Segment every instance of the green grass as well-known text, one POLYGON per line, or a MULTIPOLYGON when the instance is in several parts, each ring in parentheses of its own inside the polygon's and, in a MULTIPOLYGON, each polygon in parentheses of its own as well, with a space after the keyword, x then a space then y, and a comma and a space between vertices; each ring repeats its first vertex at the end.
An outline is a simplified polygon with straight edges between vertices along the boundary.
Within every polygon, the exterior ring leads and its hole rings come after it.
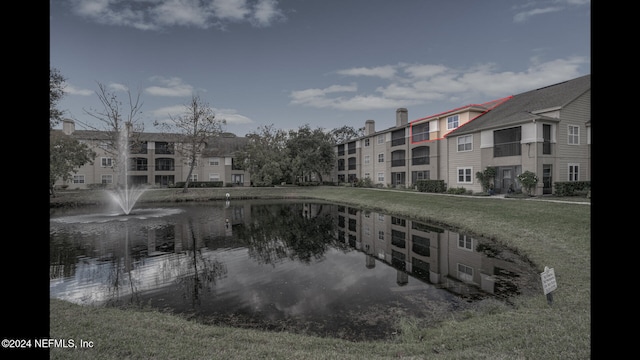
MULTIPOLYGON (((272 198, 306 198, 339 203, 447 225, 466 232, 486 237, 510 246, 531 260, 541 273, 545 266, 554 267, 558 286, 550 307, 544 295, 516 298, 512 307, 490 302, 479 309, 447 320, 435 327, 421 325, 419 319, 398 319, 398 337, 388 341, 354 342, 279 332, 268 332, 200 324, 181 317, 151 310, 103 308, 77 305, 54 299, 50 299, 50 337, 91 340, 96 345, 89 349, 51 349, 51 359, 380 359, 393 358, 418 359, 591 359, 591 286, 590 205, 521 199, 497 199, 493 197, 469 197, 419 193, 412 191, 400 191, 339 187, 283 187, 279 188, 245 188, 191 189, 185 194, 179 189, 160 189, 147 191, 139 201, 147 202, 223 200, 228 191, 233 199, 272 198)), ((99 191, 66 191, 51 199, 52 206, 93 204, 108 201, 99 191)))

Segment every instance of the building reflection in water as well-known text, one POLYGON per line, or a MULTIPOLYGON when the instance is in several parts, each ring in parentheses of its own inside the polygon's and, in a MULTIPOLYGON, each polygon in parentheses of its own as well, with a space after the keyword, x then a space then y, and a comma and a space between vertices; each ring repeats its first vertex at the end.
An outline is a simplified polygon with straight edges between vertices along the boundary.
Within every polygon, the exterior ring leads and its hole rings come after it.
MULTIPOLYGON (((296 311, 300 311, 303 296, 312 296, 316 300, 308 308, 320 308, 319 300, 329 296, 330 281, 340 282, 345 276, 327 273, 327 257, 337 254, 355 254, 346 259, 362 259, 362 267, 352 269, 353 264, 339 265, 361 276, 352 286, 372 287, 371 276, 366 276, 387 268, 386 273, 395 271, 395 285, 380 284, 380 289, 357 289, 358 294, 367 291, 376 292, 387 301, 391 298, 381 292, 410 290, 412 281, 417 289, 441 289, 466 301, 487 296, 505 298, 520 293, 523 288, 536 288, 538 273, 527 261, 487 240, 473 237, 438 226, 376 212, 332 204, 277 200, 273 201, 238 201, 184 206, 182 212, 163 217, 89 223, 57 222, 58 217, 72 218, 74 210, 52 215, 50 242, 50 296, 80 303, 126 303, 161 298, 168 303, 175 297, 174 306, 192 309, 215 298, 226 299, 227 306, 241 303, 239 295, 230 295, 232 287, 241 288, 252 297, 245 301, 266 314, 268 307, 286 308, 281 303, 298 301, 296 311), (257 288, 273 289, 274 276, 285 273, 280 268, 302 264, 287 280, 278 280, 281 284, 297 282, 296 288, 279 299, 267 292, 259 293, 257 288), (264 304, 258 305, 256 300, 271 296, 264 304), (312 268, 324 264, 325 268, 312 268)), ((325 305, 334 309, 337 305, 325 305)))

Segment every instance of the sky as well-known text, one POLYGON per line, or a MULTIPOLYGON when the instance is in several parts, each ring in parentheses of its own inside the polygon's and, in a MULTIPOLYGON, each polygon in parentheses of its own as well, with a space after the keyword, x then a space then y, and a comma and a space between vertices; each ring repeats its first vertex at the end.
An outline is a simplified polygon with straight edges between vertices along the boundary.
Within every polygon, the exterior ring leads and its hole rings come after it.
POLYGON ((186 106, 195 94, 214 111, 216 118, 226 120, 224 130, 240 136, 258 132, 262 126, 293 131, 305 125, 327 131, 345 126, 361 129, 367 120, 375 120, 376 132, 395 126, 396 108, 406 108, 411 121, 470 104, 478 104, 561 82, 591 73, 591 0, 172 0, 50 0, 50 67, 55 68, 65 77, 65 95, 58 105, 67 118, 75 120, 77 129, 104 126, 89 114, 104 109, 96 94, 101 84, 117 96, 128 111, 128 95, 140 96, 141 110, 138 121, 144 123, 146 132, 160 132, 153 124, 185 115, 186 106))

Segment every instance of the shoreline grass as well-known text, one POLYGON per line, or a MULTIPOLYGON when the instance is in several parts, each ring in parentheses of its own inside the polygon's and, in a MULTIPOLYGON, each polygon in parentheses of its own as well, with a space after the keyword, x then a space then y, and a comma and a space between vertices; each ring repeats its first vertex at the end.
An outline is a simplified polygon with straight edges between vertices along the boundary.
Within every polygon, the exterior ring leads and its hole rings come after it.
MULTIPOLYGON (((51 348, 51 359, 122 359, 246 359, 251 358, 280 359, 384 359, 388 358, 443 359, 586 359, 591 357, 591 280, 590 205, 574 202, 532 201, 528 199, 497 199, 493 197, 477 197, 453 196, 394 190, 321 186, 317 187, 237 188, 189 189, 186 194, 180 189, 151 189, 142 195, 140 202, 224 201, 229 192, 231 201, 239 199, 270 199, 303 198, 333 202, 441 224, 495 240, 516 250, 527 258, 541 271, 547 266, 554 268, 558 285, 552 306, 548 304, 545 295, 515 298, 513 307, 500 307, 472 313, 462 320, 453 318, 434 327, 424 327, 411 319, 402 319, 402 330, 395 339, 387 341, 355 342, 278 332, 270 332, 199 324, 180 317, 150 310, 86 307, 50 298, 50 337, 55 338, 89 339, 96 345, 89 349, 51 348)), ((51 207, 105 204, 108 200, 99 190, 62 191, 49 200, 51 207)))

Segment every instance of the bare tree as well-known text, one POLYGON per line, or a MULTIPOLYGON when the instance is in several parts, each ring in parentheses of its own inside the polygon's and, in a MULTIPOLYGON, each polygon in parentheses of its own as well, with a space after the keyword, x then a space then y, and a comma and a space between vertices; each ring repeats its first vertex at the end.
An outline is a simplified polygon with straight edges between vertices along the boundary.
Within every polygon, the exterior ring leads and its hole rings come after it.
POLYGON ((194 94, 189 103, 185 105, 185 111, 183 115, 175 117, 169 115, 170 121, 166 123, 160 123, 156 121, 154 125, 159 127, 167 132, 179 134, 183 135, 183 141, 176 145, 176 151, 186 158, 189 165, 189 171, 184 185, 183 192, 187 193, 190 180, 198 159, 208 142, 212 141, 222 133, 223 125, 226 125, 226 120, 222 119, 216 119, 214 112, 207 102, 203 101, 199 96, 194 94))
MULTIPOLYGON (((87 123, 78 122, 91 130, 101 131, 105 135, 103 149, 112 156, 115 162, 114 169, 117 174, 124 174, 124 167, 127 167, 126 160, 122 153, 123 149, 127 149, 137 143, 139 135, 144 129, 144 125, 141 120, 142 113, 141 108, 143 103, 140 100, 141 93, 140 89, 134 96, 128 89, 126 93, 128 103, 126 105, 118 97, 114 91, 110 91, 107 86, 98 82, 98 90, 96 94, 102 106, 101 110, 91 108, 89 109, 83 109, 85 113, 98 121, 99 126, 87 123), (125 133, 126 137, 120 136, 125 133)), ((118 178, 119 182, 126 180, 118 178)))

